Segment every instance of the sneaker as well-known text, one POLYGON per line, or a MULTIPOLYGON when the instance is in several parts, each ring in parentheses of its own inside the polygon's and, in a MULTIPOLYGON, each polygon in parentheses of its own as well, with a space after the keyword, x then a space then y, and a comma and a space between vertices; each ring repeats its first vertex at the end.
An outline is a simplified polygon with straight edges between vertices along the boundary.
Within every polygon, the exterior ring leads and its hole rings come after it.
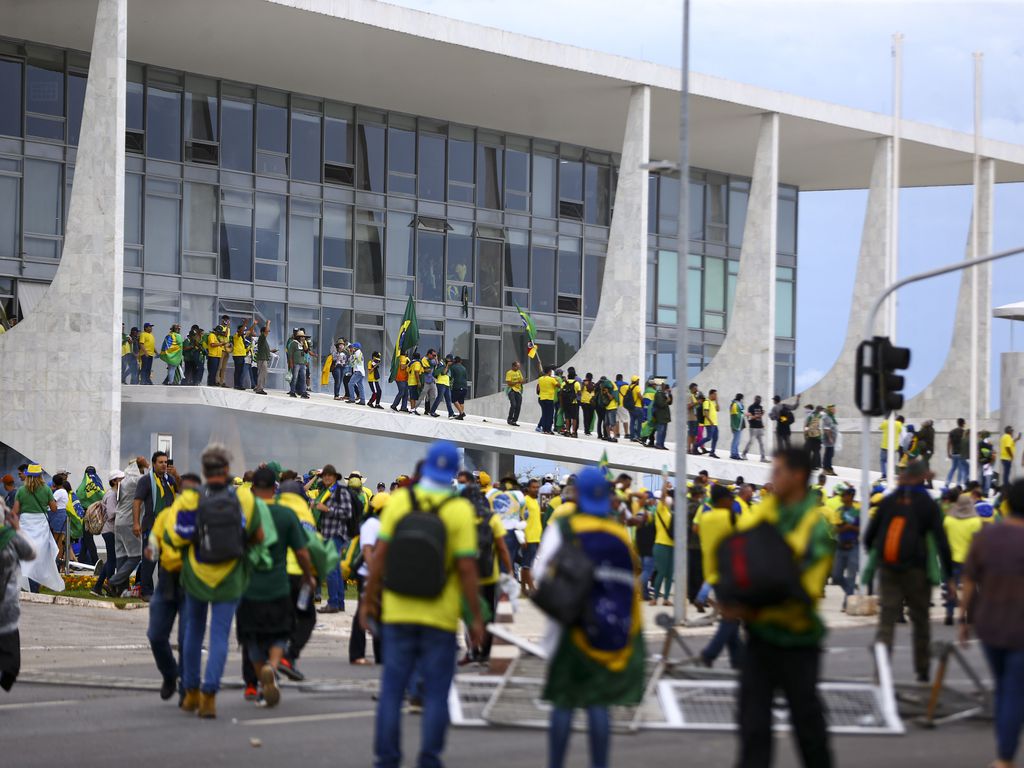
POLYGON ((710 458, 717 459, 719 459, 719 456, 717 454, 713 453, 709 453, 706 455, 710 458))
POLYGON ((394 405, 392 405, 390 406, 391 410, 397 412, 399 409, 394 405))
POLYGON ((411 714, 422 714, 423 710, 423 703, 421 697, 411 696, 408 701, 408 712, 411 714))
POLYGON ((292 392, 289 392, 289 396, 293 398, 297 398, 298 396, 298 395, 292 392))
POLYGON ((165 677, 163 680, 160 691, 160 698, 165 701, 171 698, 175 692, 177 687, 176 685, 177 681, 175 677, 165 677))
POLYGON ((300 396, 303 399, 310 399, 310 397, 308 394, 304 394, 300 396))
POLYGON ((261 669, 260 676, 260 680, 262 687, 263 696, 267 707, 275 707, 279 702, 281 697, 280 690, 277 685, 276 680, 276 675, 273 668, 268 664, 261 669))
POLYGON ((279 672, 289 679, 297 682, 305 680, 304 674, 295 666, 294 662, 286 658, 282 658, 279 664, 278 669, 279 672))
POLYGON ((246 685, 244 692, 244 700, 256 702, 259 698, 259 693, 258 688, 254 685, 246 685))

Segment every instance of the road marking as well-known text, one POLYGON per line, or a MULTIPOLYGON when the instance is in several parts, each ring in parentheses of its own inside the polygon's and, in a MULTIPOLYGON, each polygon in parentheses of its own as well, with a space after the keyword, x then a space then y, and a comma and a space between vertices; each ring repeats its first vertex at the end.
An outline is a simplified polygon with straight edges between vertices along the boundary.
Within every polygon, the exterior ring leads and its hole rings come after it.
POLYGON ((149 650, 151 646, 144 644, 94 645, 82 644, 84 645, 34 645, 22 646, 22 651, 28 651, 79 650, 85 649, 96 650, 149 650))
POLYGON ((0 704, 0 711, 11 709, 19 709, 38 708, 60 706, 71 704, 81 704, 83 700, 68 699, 64 700, 57 700, 37 702, 28 702, 18 703, 0 704))
POLYGON ((313 715, 241 720, 237 721, 238 725, 254 726, 273 725, 283 725, 314 722, 355 719, 376 716, 376 710, 366 710, 349 712, 317 714, 313 715))

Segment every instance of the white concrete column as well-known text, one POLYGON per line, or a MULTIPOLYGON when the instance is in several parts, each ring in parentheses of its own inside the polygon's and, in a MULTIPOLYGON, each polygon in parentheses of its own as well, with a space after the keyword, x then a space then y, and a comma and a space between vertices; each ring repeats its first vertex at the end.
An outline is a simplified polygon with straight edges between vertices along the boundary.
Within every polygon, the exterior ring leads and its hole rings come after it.
MULTIPOLYGON (((631 88, 625 128, 599 308, 594 325, 578 352, 563 368, 574 367, 581 378, 590 370, 596 378, 603 374, 613 377, 618 371, 627 376, 645 374, 648 217, 648 171, 640 167, 649 161, 650 131, 650 87, 637 85, 631 88)), ((508 409, 507 397, 500 393, 471 401, 467 408, 471 413, 504 418, 508 409)), ((521 421, 526 424, 539 418, 539 409, 531 386, 525 387, 521 421)), ((536 378, 536 367, 532 361, 522 361, 531 367, 527 378, 536 378)))
POLYGON ((779 176, 779 117, 775 112, 762 115, 756 151, 733 308, 729 316, 725 341, 711 362, 695 379, 702 392, 718 389, 721 415, 719 426, 723 431, 728 424, 727 405, 736 393, 743 392, 747 403, 752 402, 754 395, 761 394, 764 402, 769 403, 774 391, 777 236, 777 207, 779 176))
POLYGON ((102 475, 120 463, 120 326, 122 317, 124 150, 126 74, 126 0, 99 0, 75 171, 61 261, 56 275, 38 306, 12 330, 0 337, 0 423, 4 424, 3 441, 50 472, 68 468, 77 479, 87 464, 94 464, 102 475))
MULTIPOLYGON (((906 404, 904 411, 912 421, 917 422, 924 418, 943 419, 968 418, 969 402, 971 323, 972 302, 971 269, 961 272, 961 280, 951 341, 943 368, 925 389, 906 404)), ((978 373, 979 411, 975 418, 980 419, 988 417, 990 406, 989 390, 991 357, 991 264, 977 267, 979 283, 977 310, 977 326, 979 346, 978 373)), ((992 253, 995 169, 994 160, 982 158, 980 171, 979 210, 971 213, 978 216, 979 255, 992 253)), ((965 258, 970 259, 972 254, 971 229, 969 226, 965 258)), ((940 313, 947 308, 936 308, 940 313)))
MULTIPOLYGON (((857 414, 854 396, 854 378, 857 348, 861 341, 867 314, 874 300, 885 288, 889 232, 888 221, 892 195, 891 183, 893 139, 888 136, 876 140, 875 151, 857 269, 853 287, 846 338, 839 357, 825 376, 801 394, 802 400, 810 404, 835 404, 840 417, 850 417, 857 414)), ((875 334, 883 334, 888 326, 887 305, 877 314, 875 334)))

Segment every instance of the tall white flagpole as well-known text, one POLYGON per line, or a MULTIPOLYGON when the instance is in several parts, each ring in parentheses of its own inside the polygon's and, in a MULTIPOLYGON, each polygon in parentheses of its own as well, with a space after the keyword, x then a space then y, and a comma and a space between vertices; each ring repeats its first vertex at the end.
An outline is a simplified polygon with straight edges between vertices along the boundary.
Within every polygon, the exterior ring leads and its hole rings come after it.
MULTIPOLYGON (((892 38, 893 78, 893 116, 892 127, 893 139, 890 208, 888 246, 889 251, 887 262, 889 284, 894 283, 898 278, 899 230, 900 155, 902 107, 902 55, 903 33, 895 33, 892 38)), ((895 483, 895 473, 897 449, 896 440, 895 411, 887 414, 888 427, 887 444, 889 448, 887 455, 886 473, 890 486, 895 483)), ((897 303, 896 295, 894 292, 888 301, 887 316, 887 334, 892 342, 896 342, 896 325, 897 303)))
MULTIPOLYGON (((979 345, 979 266, 970 269, 971 290, 970 377, 969 413, 968 420, 970 440, 969 445, 969 478, 975 478, 974 474, 978 469, 978 457, 979 447, 977 427, 978 423, 979 345)), ((981 148, 982 61, 984 56, 980 51, 973 54, 974 62, 974 142, 973 165, 973 196, 971 226, 971 258, 976 259, 979 255, 980 152, 981 148)))

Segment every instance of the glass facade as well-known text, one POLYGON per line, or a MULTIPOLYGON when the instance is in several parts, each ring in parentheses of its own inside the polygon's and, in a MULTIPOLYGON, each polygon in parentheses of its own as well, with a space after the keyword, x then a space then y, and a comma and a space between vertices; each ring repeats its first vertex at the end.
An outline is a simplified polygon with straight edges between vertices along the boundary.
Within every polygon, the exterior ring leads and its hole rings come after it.
MULTIPOLYGON (((172 322, 210 326, 219 314, 272 319, 278 346, 289 328, 302 325, 324 351, 337 336, 356 337, 367 351, 390 351, 408 295, 416 297, 423 349, 432 346, 467 358, 473 397, 501 391, 501 372, 526 354, 517 305, 534 316, 542 361, 563 364, 578 350, 599 310, 618 159, 616 154, 207 77, 129 62, 127 87, 125 213, 125 323, 154 322, 159 332, 172 322)), ((12 306, 17 310, 17 282, 51 280, 59 257, 81 118, 87 57, 79 53, 0 39, 0 279, 9 280, 12 306)), ((691 274, 702 275, 690 324, 699 329, 700 364, 709 357, 726 327, 749 181, 696 171, 692 187, 699 192, 691 235, 691 274)), ((652 184, 648 373, 666 373, 663 343, 674 337, 678 180, 654 176, 652 184)), ((794 229, 780 225, 780 285, 779 304, 794 302, 796 190, 781 189, 794 229)), ((779 333, 792 335, 793 322, 779 322, 779 333)))

